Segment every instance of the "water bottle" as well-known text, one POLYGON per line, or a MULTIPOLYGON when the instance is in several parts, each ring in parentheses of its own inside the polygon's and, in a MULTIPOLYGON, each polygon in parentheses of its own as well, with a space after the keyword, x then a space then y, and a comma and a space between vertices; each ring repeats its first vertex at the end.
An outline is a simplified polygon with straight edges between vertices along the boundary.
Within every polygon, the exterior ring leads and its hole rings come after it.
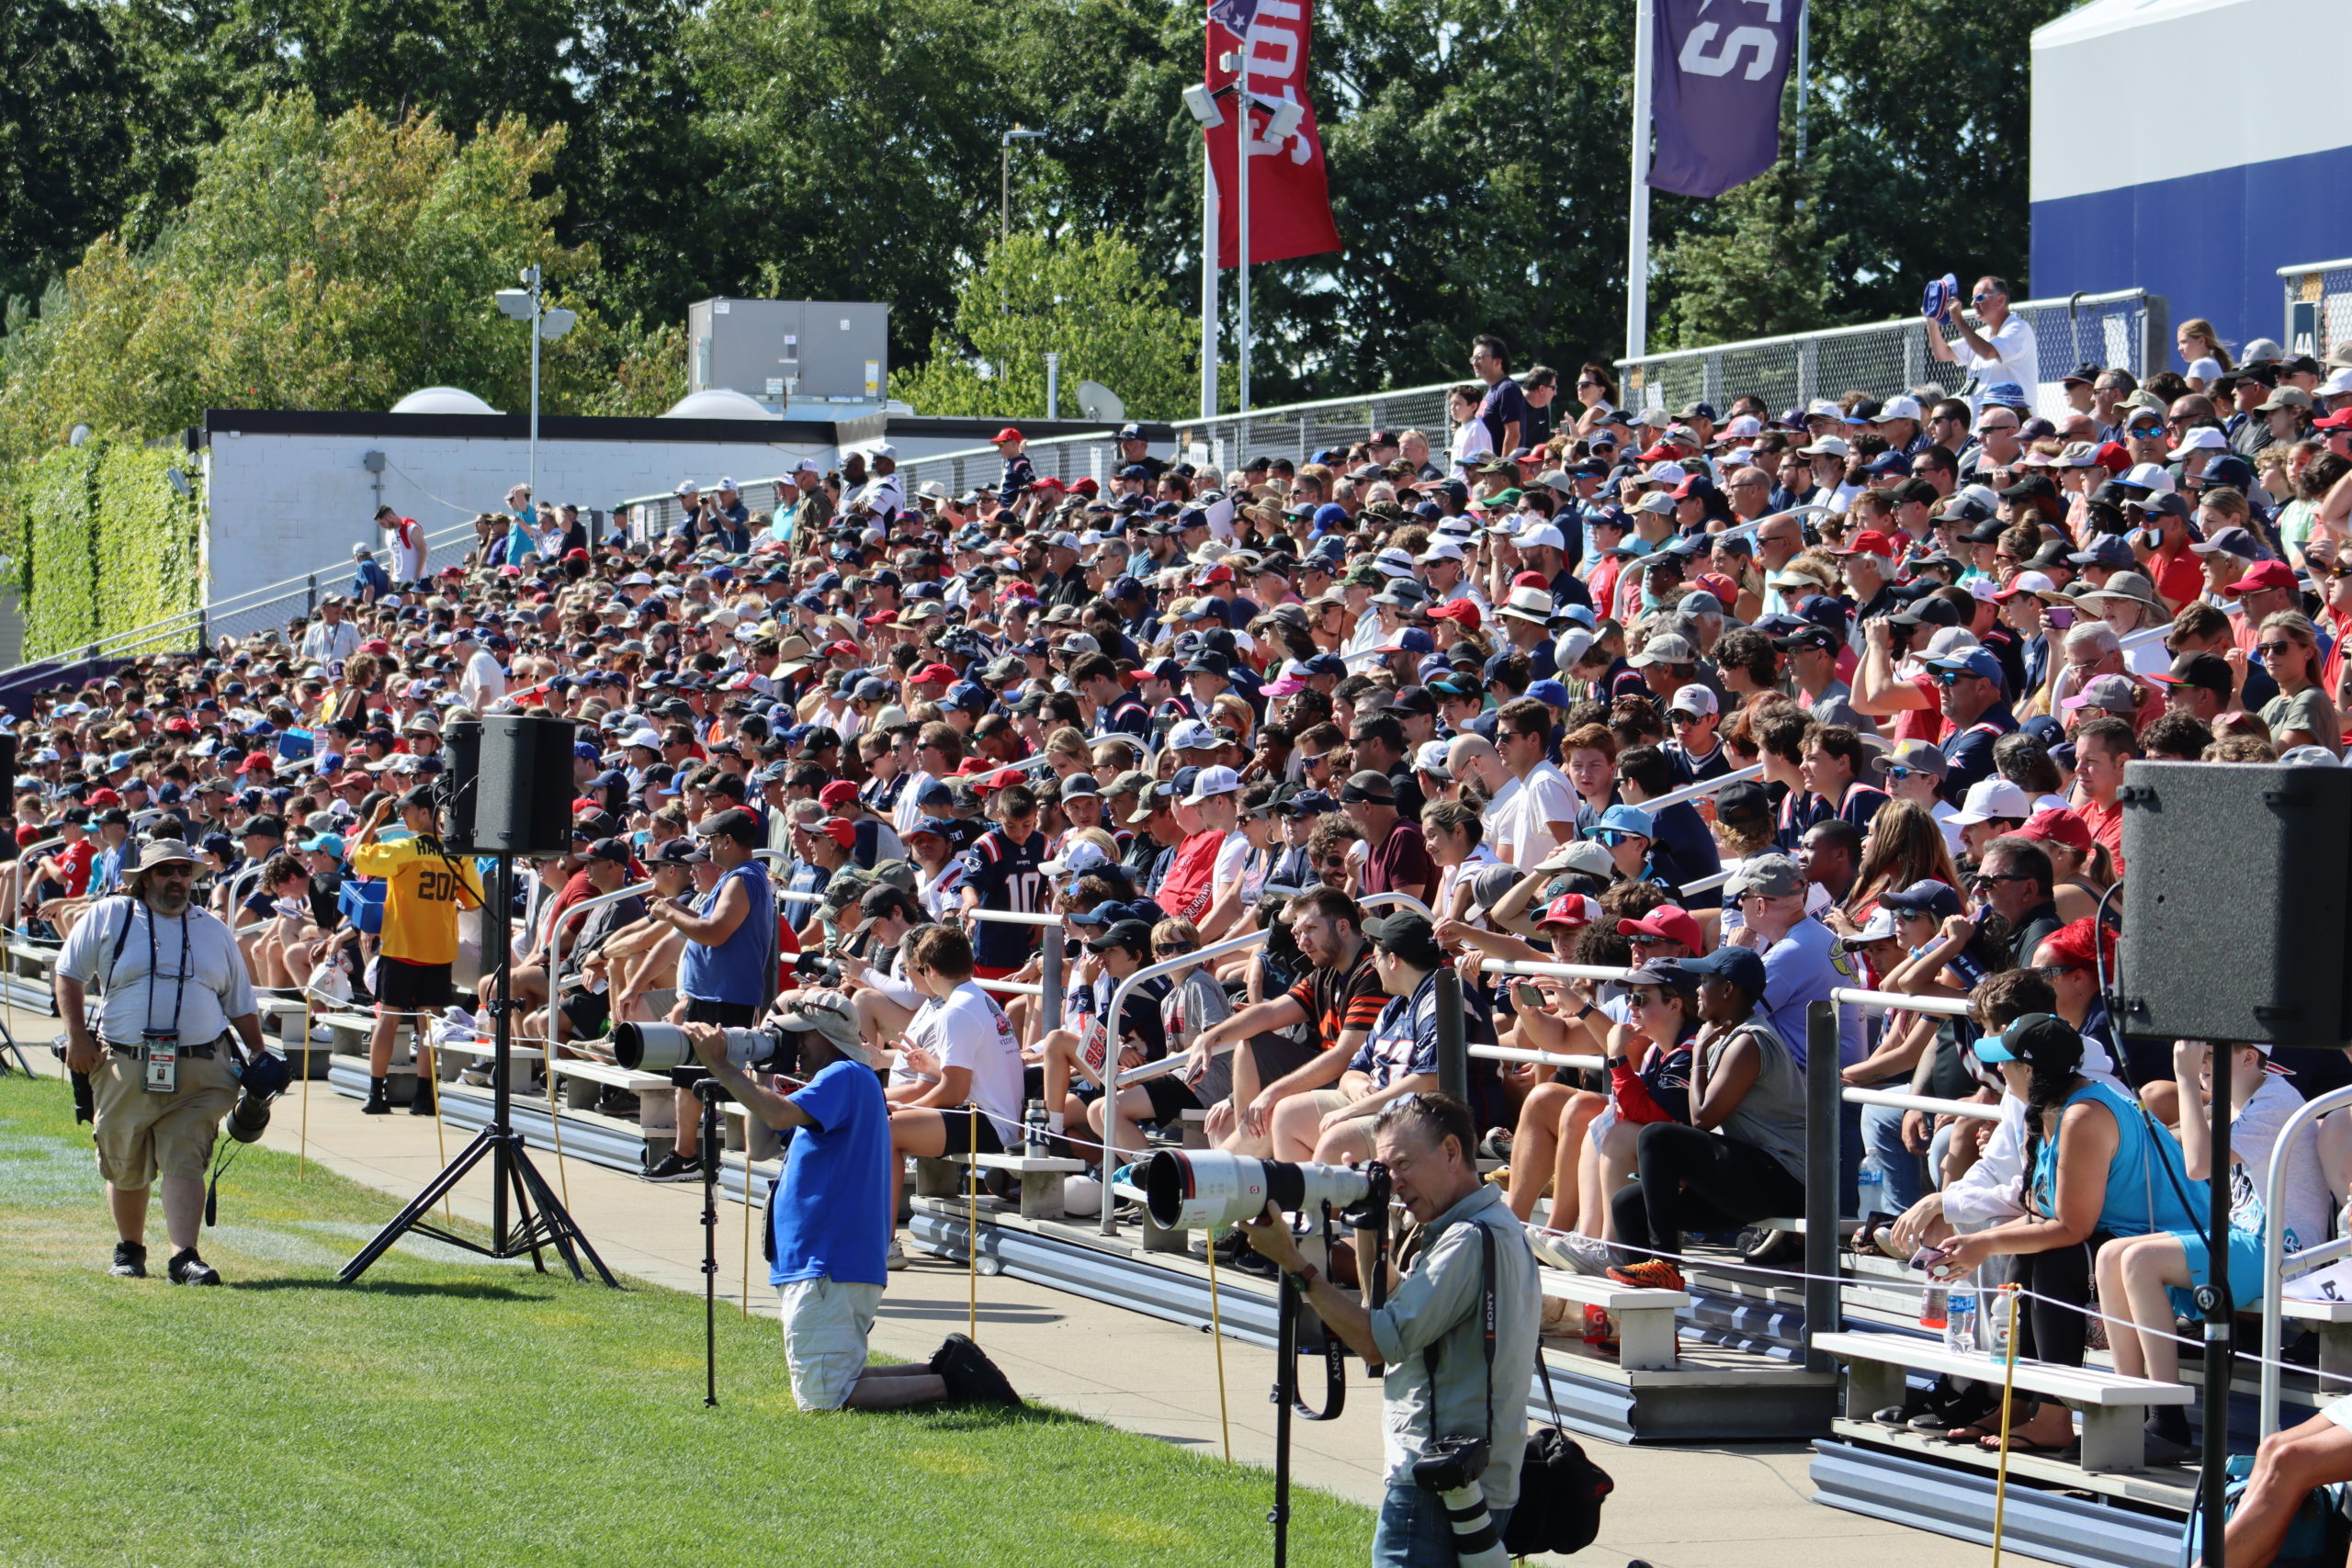
POLYGON ((1043 1100, 1032 1099, 1026 1101, 1023 1122, 1024 1129, 1023 1153, 1027 1157, 1041 1158, 1046 1156, 1048 1131, 1047 1112, 1043 1100))
POLYGON ((1952 1280, 1947 1299, 1944 1339, 1947 1349, 1964 1354, 1973 1353, 1980 1348, 1978 1335, 1978 1294, 1974 1272, 1971 1272, 1952 1280))

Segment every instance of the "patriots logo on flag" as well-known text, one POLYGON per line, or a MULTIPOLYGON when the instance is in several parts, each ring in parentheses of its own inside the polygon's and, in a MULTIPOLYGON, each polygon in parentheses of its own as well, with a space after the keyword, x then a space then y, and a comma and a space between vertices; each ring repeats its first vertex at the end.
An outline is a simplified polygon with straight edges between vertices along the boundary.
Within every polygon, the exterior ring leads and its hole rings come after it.
POLYGON ((1236 39, 1247 39, 1260 0, 1211 0, 1208 9, 1209 17, 1227 28, 1236 39))

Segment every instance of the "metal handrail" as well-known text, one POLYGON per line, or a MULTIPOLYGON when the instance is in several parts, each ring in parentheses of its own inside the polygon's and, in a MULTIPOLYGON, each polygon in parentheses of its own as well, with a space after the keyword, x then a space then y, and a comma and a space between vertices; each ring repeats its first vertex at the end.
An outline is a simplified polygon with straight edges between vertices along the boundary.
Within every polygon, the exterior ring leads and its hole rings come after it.
POLYGON ((2335 260, 2307 263, 2278 267, 2275 274, 2278 277, 2285 278, 2309 273, 2352 268, 2352 257, 2335 260))
POLYGON ((1927 997, 1854 987, 1838 987, 1831 990, 1828 999, 1837 1004, 1905 1010, 1939 1016, 1964 1018, 1971 1016, 1971 1004, 1964 998, 1927 997))
POLYGON ((1764 770, 1760 763, 1734 771, 1719 777, 1690 784, 1643 803, 1637 808, 1653 814, 1665 807, 1700 798, 1712 796, 1731 784, 1760 777, 1764 770))
MULTIPOLYGON (((2284 1122, 2276 1139, 2264 1184, 2266 1220, 2264 1230, 2263 1358, 2259 1371, 2259 1438, 2267 1439, 2277 1432, 2281 1383, 2280 1359, 2283 1353, 2283 1266, 2285 1237, 2283 1210, 2289 1156, 2298 1135, 2324 1113, 2352 1103, 2352 1086, 2324 1093, 2300 1105, 2284 1122)), ((2210 1256, 2222 1258, 2222 1238, 2216 1237, 2210 1256)), ((2214 1172, 2208 1179, 2222 1178, 2222 1173, 2214 1172)))

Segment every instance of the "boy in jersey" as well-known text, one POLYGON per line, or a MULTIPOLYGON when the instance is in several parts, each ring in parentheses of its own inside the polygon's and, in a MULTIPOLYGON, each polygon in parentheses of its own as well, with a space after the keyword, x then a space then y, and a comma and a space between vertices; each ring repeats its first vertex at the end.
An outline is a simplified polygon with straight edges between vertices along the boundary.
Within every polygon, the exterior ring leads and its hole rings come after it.
POLYGON ((989 807, 997 825, 961 857, 965 874, 958 897, 972 934, 974 973, 981 979, 1002 979, 1016 974, 1035 952, 1039 928, 1015 923, 970 919, 970 912, 978 908, 1034 915, 1046 909, 1046 880, 1042 871, 1047 841, 1036 824, 1039 811, 1036 796, 1027 785, 1015 784, 994 792, 989 807))
POLYGON ((449 1004, 460 908, 481 908, 484 895, 479 876, 469 863, 447 855, 440 846, 432 787, 421 784, 399 797, 383 797, 358 835, 351 853, 351 866, 359 875, 382 878, 387 884, 378 967, 376 1021, 370 1042, 368 1096, 362 1111, 375 1116, 390 1113, 387 1092, 390 1055, 401 1021, 407 1021, 418 1047, 419 1071, 410 1113, 428 1116, 435 1109, 432 1078, 422 1046, 425 1017, 449 1004), (385 843, 378 838, 394 809, 410 836, 385 843))

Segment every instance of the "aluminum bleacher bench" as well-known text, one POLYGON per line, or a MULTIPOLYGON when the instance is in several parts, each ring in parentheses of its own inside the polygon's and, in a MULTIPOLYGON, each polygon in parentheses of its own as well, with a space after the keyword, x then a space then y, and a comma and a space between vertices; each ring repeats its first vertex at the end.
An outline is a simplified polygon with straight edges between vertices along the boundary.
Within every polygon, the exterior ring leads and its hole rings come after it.
MULTIPOLYGON (((2015 1364, 2014 1382, 2017 1389, 2055 1398, 2079 1410, 2083 1416, 2080 1465, 2086 1471, 2137 1471, 2145 1467, 2143 1425, 2150 1406, 2190 1404, 2197 1392, 2185 1384, 2151 1382, 2090 1367, 2062 1366, 2021 1358, 2015 1364)), ((1849 1419, 1867 1420, 1875 1409, 1904 1403, 1906 1368, 2000 1385, 2005 1363, 1992 1355, 1949 1350, 1940 1342, 1905 1334, 1838 1332, 1812 1335, 1811 1345, 1848 1364, 1846 1407, 1849 1419)))
POLYGON ((1617 1326, 1620 1366, 1628 1371, 1671 1371, 1677 1368, 1677 1315, 1692 1300, 1687 1292, 1625 1286, 1604 1277, 1576 1274, 1544 1265, 1537 1273, 1543 1294, 1586 1306, 1597 1306, 1607 1312, 1617 1326))

